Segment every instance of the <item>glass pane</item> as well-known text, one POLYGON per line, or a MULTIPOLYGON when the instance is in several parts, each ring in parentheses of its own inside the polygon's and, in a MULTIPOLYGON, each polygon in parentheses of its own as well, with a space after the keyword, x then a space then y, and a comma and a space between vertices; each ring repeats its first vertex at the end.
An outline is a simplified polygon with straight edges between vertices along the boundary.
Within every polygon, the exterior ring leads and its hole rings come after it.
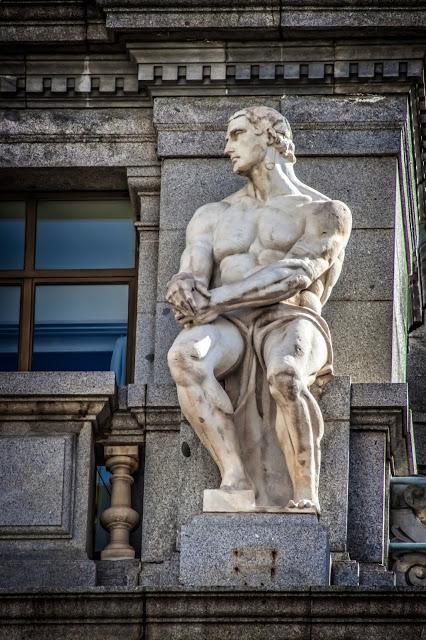
POLYGON ((32 370, 55 371, 112 370, 116 372, 118 384, 125 384, 128 301, 128 286, 124 284, 102 284, 98 285, 40 285, 36 287, 32 370))
POLYGON ((133 268, 135 259, 135 235, 132 210, 130 202, 126 200, 96 201, 80 201, 38 201, 37 210, 36 269, 45 269, 133 268))
POLYGON ((19 322, 20 312, 20 286, 0 286, 0 371, 13 371, 18 369, 19 322))
POLYGON ((0 201, 0 269, 23 269, 24 265, 25 225, 25 202, 19 201, 0 201))

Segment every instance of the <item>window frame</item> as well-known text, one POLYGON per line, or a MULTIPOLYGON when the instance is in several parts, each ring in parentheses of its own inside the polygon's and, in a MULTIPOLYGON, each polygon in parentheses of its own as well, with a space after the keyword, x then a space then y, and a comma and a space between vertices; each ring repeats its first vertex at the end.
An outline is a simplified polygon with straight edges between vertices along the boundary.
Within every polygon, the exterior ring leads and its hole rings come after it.
POLYGON ((0 285, 21 286, 18 349, 18 371, 31 371, 34 328, 35 294, 36 286, 42 284, 127 284, 129 288, 128 301, 128 323, 126 365, 126 384, 132 383, 134 375, 134 351, 136 327, 137 267, 139 260, 139 247, 137 234, 135 229, 135 260, 133 268, 107 269, 35 269, 36 234, 37 230, 37 200, 61 200, 65 201, 76 200, 130 200, 129 193, 124 191, 96 192, 73 191, 69 192, 9 192, 1 191, 0 201, 25 201, 25 222, 24 267, 19 270, 0 270, 0 285))

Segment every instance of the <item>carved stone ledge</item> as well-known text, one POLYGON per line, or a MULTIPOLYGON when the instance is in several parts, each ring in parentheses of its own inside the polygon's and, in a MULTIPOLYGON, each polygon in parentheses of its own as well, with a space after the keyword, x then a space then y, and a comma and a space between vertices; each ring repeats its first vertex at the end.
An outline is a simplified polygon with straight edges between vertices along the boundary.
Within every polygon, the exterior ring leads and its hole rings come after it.
POLYGON ((389 449, 388 454, 391 460, 394 472, 398 475, 405 475, 409 473, 415 473, 415 458, 413 450, 413 436, 411 419, 408 409, 408 387, 406 383, 361 384, 352 384, 351 411, 351 429, 376 430, 382 428, 388 432, 389 449))
POLYGON ((203 84, 206 88, 213 83, 225 83, 230 86, 234 84, 253 82, 257 84, 278 82, 287 84, 305 82, 317 83, 349 81, 354 82, 380 82, 392 80, 400 80, 421 79, 423 64, 422 54, 416 49, 412 51, 412 60, 406 49, 401 53, 401 59, 389 57, 389 52, 377 51, 378 57, 374 58, 375 51, 369 52, 367 59, 361 53, 356 57, 356 48, 346 52, 341 46, 337 59, 331 43, 321 41, 315 49, 315 53, 304 43, 297 43, 291 46, 285 45, 281 42, 269 42, 267 47, 259 47, 254 43, 242 44, 219 42, 211 42, 207 44, 201 42, 196 44, 178 43, 162 44, 132 43, 128 44, 130 56, 138 65, 138 78, 155 92, 155 88, 162 84, 171 85, 175 83, 192 85, 203 84))
POLYGON ((89 421, 99 428, 110 417, 117 405, 115 374, 110 372, 18 372, 16 373, 0 373, 0 420, 7 422, 20 420, 31 421, 62 421, 71 420, 79 422, 89 421))

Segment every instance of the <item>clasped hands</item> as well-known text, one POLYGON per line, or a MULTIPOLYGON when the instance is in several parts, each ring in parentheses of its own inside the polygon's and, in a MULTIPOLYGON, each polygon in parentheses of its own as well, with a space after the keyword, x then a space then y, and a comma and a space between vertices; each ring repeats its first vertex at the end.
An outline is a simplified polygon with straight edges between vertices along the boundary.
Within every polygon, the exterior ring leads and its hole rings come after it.
POLYGON ((191 273, 180 273, 175 276, 169 281, 166 295, 166 299, 171 306, 176 320, 185 327, 189 327, 196 324, 205 324, 214 321, 220 313, 220 308, 212 302, 212 294, 202 282, 195 279, 191 273))

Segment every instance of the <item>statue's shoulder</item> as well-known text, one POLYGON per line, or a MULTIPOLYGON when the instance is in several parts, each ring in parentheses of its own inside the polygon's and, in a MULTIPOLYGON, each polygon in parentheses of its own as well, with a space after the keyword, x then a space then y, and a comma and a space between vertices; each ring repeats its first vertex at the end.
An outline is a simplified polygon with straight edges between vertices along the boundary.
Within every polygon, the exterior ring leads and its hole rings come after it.
POLYGON ((246 194, 246 187, 243 188, 220 201, 207 203, 198 208, 195 212, 191 220, 190 225, 204 226, 207 225, 215 224, 221 214, 229 208, 240 201, 246 194))
POLYGON ((310 207, 312 216, 316 225, 320 226, 323 231, 338 232, 345 235, 350 233, 352 222, 352 217, 350 209, 346 204, 339 200, 325 200, 323 201, 313 202, 310 207))
POLYGON ((195 212, 187 227, 187 235, 189 236, 193 235, 208 234, 212 233, 220 216, 230 205, 222 201, 205 204, 198 208, 195 212))

